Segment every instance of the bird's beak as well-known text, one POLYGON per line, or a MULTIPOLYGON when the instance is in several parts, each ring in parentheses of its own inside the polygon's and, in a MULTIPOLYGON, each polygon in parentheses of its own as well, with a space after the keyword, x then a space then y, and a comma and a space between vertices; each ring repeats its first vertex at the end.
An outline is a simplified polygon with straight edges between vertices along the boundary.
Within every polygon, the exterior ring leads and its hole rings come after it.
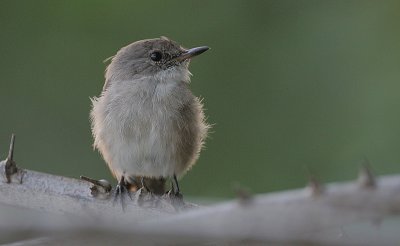
POLYGON ((191 58, 201 54, 210 49, 206 46, 202 46, 200 47, 192 48, 181 54, 180 56, 176 57, 176 61, 177 60, 180 62, 191 58))

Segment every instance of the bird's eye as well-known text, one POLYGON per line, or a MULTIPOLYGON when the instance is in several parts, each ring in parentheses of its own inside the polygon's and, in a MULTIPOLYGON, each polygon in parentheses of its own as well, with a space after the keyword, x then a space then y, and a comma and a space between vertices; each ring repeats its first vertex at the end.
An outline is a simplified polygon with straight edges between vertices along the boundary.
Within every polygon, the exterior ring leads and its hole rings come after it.
POLYGON ((151 59, 156 62, 160 61, 162 58, 162 53, 159 51, 154 51, 156 52, 152 52, 150 56, 151 59))

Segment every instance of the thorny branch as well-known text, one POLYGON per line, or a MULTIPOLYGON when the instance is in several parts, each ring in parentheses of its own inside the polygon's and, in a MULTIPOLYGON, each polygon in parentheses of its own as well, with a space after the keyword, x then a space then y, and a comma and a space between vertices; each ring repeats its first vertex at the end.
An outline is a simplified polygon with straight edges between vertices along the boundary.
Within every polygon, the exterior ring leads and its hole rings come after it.
POLYGON ((238 199, 204 207, 200 207, 189 203, 178 209, 168 197, 159 197, 144 193, 137 192, 127 206, 125 212, 118 206, 113 205, 112 199, 107 195, 110 191, 108 183, 102 180, 98 181, 85 177, 81 180, 63 177, 17 168, 13 159, 13 153, 15 137, 12 137, 9 154, 6 160, 0 163, 0 170, 5 170, 4 175, 0 175, 0 238, 14 237, 14 241, 21 240, 20 234, 27 230, 33 235, 31 245, 39 245, 45 242, 61 242, 56 238, 69 236, 77 243, 89 240, 94 245, 115 242, 128 245, 134 241, 144 245, 153 245, 159 243, 199 245, 213 243, 229 243, 229 245, 254 245, 266 243, 293 245, 293 244, 360 245, 394 245, 400 241, 400 175, 387 176, 375 178, 366 164, 361 167, 358 180, 354 182, 331 184, 322 186, 314 177, 310 178, 309 186, 303 189, 251 196, 247 189, 236 188, 238 199), (10 166, 15 168, 13 172, 7 171, 10 166))

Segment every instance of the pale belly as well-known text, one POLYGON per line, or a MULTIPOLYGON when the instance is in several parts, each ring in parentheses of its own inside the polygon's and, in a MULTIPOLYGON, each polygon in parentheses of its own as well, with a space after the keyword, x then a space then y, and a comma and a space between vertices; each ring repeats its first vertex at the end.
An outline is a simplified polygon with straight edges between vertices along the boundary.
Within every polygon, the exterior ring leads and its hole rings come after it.
POLYGON ((109 154, 107 162, 111 170, 118 179, 122 176, 166 177, 171 177, 177 172, 176 167, 180 165, 180 159, 175 150, 179 136, 173 135, 176 130, 171 127, 172 123, 154 121, 152 122, 135 122, 136 126, 132 126, 135 130, 126 129, 121 131, 116 132, 112 130, 104 138, 105 146, 103 152, 108 152, 109 154))

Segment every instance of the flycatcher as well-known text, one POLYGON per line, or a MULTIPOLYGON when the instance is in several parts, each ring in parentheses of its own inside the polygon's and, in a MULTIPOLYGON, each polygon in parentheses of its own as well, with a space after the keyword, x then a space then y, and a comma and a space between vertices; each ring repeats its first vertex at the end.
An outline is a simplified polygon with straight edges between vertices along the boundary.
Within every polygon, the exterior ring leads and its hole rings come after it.
POLYGON ((182 177, 194 164, 198 157, 209 127, 205 120, 201 100, 192 94, 189 85, 191 74, 188 69, 189 63, 192 58, 210 49, 205 46, 188 49, 183 48, 177 43, 165 37, 150 39, 138 41, 121 48, 112 59, 105 72, 105 83, 100 96, 92 99, 92 109, 90 114, 95 147, 99 150, 112 173, 118 180, 116 195, 133 190, 137 190, 143 187, 154 194, 165 194, 165 181, 170 178, 173 182, 171 194, 180 195, 177 177, 182 177))

